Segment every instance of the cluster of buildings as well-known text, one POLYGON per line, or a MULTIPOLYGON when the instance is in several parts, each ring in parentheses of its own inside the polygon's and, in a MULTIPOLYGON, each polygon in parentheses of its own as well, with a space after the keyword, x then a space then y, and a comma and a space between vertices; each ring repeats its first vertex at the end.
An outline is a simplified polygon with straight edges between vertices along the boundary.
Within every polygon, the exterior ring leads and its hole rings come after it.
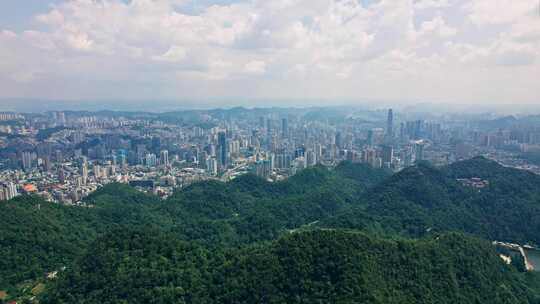
POLYGON ((11 182, 7 182, 0 185, 0 201, 4 200, 8 200, 12 199, 18 195, 18 193, 17 188, 15 184, 11 182))
MULTIPOLYGON (((374 167, 397 171, 421 161, 428 161, 438 166, 477 155, 487 155, 502 162, 515 161, 517 153, 535 151, 540 145, 540 128, 533 125, 499 128, 490 128, 478 123, 452 118, 422 119, 417 115, 404 113, 396 116, 393 110, 361 112, 351 111, 338 120, 323 111, 314 114, 307 109, 231 109, 157 114, 145 113, 123 113, 53 112, 42 114, 28 114, 6 113, 0 114, 0 139, 0 200, 10 199, 19 193, 35 193, 49 200, 70 204, 82 204, 82 199, 103 185, 112 182, 127 183, 144 191, 152 192, 163 197, 169 196, 174 190, 202 180, 213 179, 227 181, 239 175, 250 172, 270 181, 280 180, 308 167, 318 165, 333 166, 342 161, 367 163, 374 167)), ((533 171, 539 168, 528 164, 533 171)))
POLYGON ((475 177, 471 178, 461 178, 456 180, 466 187, 469 187, 477 189, 483 189, 489 186, 489 181, 478 177, 475 177))

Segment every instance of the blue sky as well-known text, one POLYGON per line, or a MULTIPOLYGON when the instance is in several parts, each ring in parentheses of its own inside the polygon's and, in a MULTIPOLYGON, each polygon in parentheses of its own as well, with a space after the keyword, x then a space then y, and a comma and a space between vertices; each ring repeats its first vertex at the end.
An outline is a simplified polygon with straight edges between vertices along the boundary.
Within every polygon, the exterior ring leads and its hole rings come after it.
POLYGON ((390 101, 413 100, 452 103, 540 103, 537 79, 540 74, 540 18, 537 0, 300 0, 131 0, 70 0, 3 0, 0 4, 0 98, 33 98, 79 100, 192 99, 263 99, 386 100, 390 101))
POLYGON ((0 4, 0 28, 10 28, 16 30, 24 30, 30 28, 34 25, 33 17, 38 14, 45 13, 50 9, 51 5, 62 2, 58 0, 53 1, 43 0, 3 0, 0 4))

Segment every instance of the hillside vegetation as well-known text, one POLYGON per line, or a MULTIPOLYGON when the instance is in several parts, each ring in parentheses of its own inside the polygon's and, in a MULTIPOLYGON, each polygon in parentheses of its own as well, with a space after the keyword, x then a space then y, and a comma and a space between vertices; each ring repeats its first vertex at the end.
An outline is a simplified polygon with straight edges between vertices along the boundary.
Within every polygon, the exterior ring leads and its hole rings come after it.
POLYGON ((43 303, 313 303, 528 303, 532 298, 516 272, 502 262, 488 242, 455 234, 442 235, 436 238, 413 241, 394 241, 371 237, 363 233, 339 231, 314 231, 290 235, 268 244, 239 249, 210 252, 192 244, 178 241, 173 236, 161 235, 153 231, 119 231, 100 238, 86 255, 49 290, 43 303))
MULTIPOLYGON (((43 201, 36 197, 22 196, 0 205, 0 291, 6 290, 11 297, 20 293, 20 283, 43 279, 46 273, 65 268, 56 287, 47 289, 48 303, 54 303, 54 295, 71 304, 68 296, 83 297, 108 303, 137 303, 122 298, 125 292, 104 290, 98 284, 99 275, 92 272, 92 268, 111 267, 101 274, 103 282, 139 277, 142 287, 149 281, 167 284, 136 298, 146 299, 162 294, 170 294, 170 299, 178 299, 181 293, 185 303, 213 303, 328 303, 406 303, 415 297, 419 303, 443 303, 446 298, 462 303, 485 303, 456 300, 461 296, 471 299, 484 299, 483 285, 493 288, 492 297, 521 303, 538 289, 537 279, 515 274, 513 266, 501 268, 499 257, 486 247, 493 240, 540 244, 540 177, 530 173, 504 167, 483 158, 476 158, 439 169, 423 164, 393 174, 361 164, 343 163, 333 169, 318 167, 307 169, 283 182, 270 183, 251 175, 242 176, 228 183, 209 181, 197 183, 178 191, 166 200, 142 193, 126 185, 109 184, 85 199, 89 208, 63 206, 43 201), (359 261, 374 269, 357 269, 349 265, 334 284, 332 269, 342 262, 323 257, 316 273, 324 278, 324 285, 305 272, 308 285, 297 286, 293 284, 300 274, 288 272, 276 248, 296 242, 302 244, 296 250, 307 256, 301 267, 311 267, 313 250, 322 250, 331 257, 343 245, 353 255, 341 257, 347 261, 359 261), (483 261, 471 269, 476 282, 459 277, 459 263, 448 260, 453 254, 464 261, 466 253, 483 261), (455 294, 439 298, 436 292, 442 288, 412 277, 420 271, 431 280, 440 271, 447 273, 445 289, 455 294), (477 177, 488 181, 488 187, 478 189, 462 185, 457 179, 477 177), (403 256, 404 269, 390 274, 384 272, 380 265, 393 264, 387 269, 401 269, 394 259, 403 256), (409 280, 421 291, 406 294, 405 280, 409 280), (396 257, 382 255, 378 245, 396 252, 396 257), (295 290, 279 289, 277 283, 286 281, 295 290), (439 247, 446 239, 460 239, 451 246, 439 247), (461 232, 487 240, 482 241, 449 232, 461 232), (474 253, 456 244, 461 242, 476 248, 474 253), (410 264, 413 255, 424 261, 422 265, 410 264), (83 264, 101 262, 93 252, 102 252, 104 264, 83 264), (180 270, 190 262, 201 269, 180 270), (124 250, 139 252, 126 260, 124 250), (267 280, 265 289, 257 284, 256 278, 267 280), (254 296, 266 294, 269 298, 254 302, 254 296), (80 279, 88 280, 92 285, 74 284, 80 279), (437 269, 439 258, 444 260, 445 269, 437 269), (374 246, 360 246, 358 239, 365 241, 374 246), (328 247, 314 248, 316 241, 328 247), (107 297, 117 292, 119 299, 107 297), (152 231, 156 238, 147 235, 146 231, 152 231), (138 269, 139 257, 144 267, 138 269), (139 240, 133 230, 141 232, 139 240), (259 269, 257 263, 269 266, 259 269), (162 259, 162 252, 171 253, 162 259), (117 272, 121 265, 125 273, 117 272), (363 293, 368 298, 356 298, 363 293), (427 294, 418 298, 422 290, 427 294)), ((163 298, 162 303, 183 303, 163 298)), ((291 250, 291 260, 298 253, 291 250)))

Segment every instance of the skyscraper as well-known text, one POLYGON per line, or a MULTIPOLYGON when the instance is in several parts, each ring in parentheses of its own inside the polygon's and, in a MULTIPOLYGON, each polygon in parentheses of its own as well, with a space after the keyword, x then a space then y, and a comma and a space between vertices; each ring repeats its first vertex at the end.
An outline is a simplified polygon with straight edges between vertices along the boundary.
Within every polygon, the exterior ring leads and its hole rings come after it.
POLYGON ((335 139, 335 143, 338 148, 342 148, 343 143, 342 140, 342 136, 341 132, 336 132, 335 139))
POLYGON ((169 157, 168 150, 162 150, 160 153, 160 164, 164 166, 168 166, 169 164, 169 157))
POLYGON ((423 122, 422 120, 418 120, 414 122, 414 139, 418 139, 417 140, 421 138, 423 122))
POLYGON ((394 133, 393 118, 393 110, 391 109, 388 110, 387 122, 386 133, 386 137, 390 139, 394 137, 394 133))
POLYGON ((415 161, 418 162, 422 161, 424 158, 424 144, 421 142, 417 142, 415 145, 415 161))
POLYGON ((373 129, 369 130, 368 129, 367 136, 367 144, 371 146, 375 145, 374 144, 374 133, 373 129))
POLYGON ((222 168, 226 168, 227 166, 227 154, 228 146, 226 138, 226 133, 222 131, 218 133, 218 149, 219 153, 218 157, 219 163, 222 168))
POLYGON ((22 164, 22 166, 25 171, 29 171, 33 166, 33 162, 34 156, 32 152, 24 151, 26 152, 22 152, 21 158, 22 164))
POLYGON ((16 186, 14 183, 8 182, 10 183, 0 184, 0 201, 5 200, 9 200, 13 198, 18 195, 16 186))
POLYGON ((218 171, 218 167, 216 159, 214 157, 210 157, 205 161, 207 162, 206 167, 207 165, 207 172, 212 175, 217 175, 218 171))
POLYGON ((391 164, 393 159, 393 152, 394 154, 393 148, 392 146, 384 145, 386 146, 382 146, 382 160, 384 164, 391 164))
POLYGON ((65 126, 66 124, 66 120, 65 113, 63 112, 58 112, 57 115, 57 124, 60 126, 65 126))
POLYGON ((84 160, 82 165, 81 169, 82 185, 86 185, 88 180, 88 166, 86 160, 84 160))
POLYGON ((269 118, 267 118, 266 122, 267 136, 268 138, 272 138, 271 137, 273 133, 273 124, 271 119, 269 118))
POLYGON ((288 137, 289 132, 288 125, 288 120, 287 118, 283 118, 282 121, 282 137, 284 138, 288 137))

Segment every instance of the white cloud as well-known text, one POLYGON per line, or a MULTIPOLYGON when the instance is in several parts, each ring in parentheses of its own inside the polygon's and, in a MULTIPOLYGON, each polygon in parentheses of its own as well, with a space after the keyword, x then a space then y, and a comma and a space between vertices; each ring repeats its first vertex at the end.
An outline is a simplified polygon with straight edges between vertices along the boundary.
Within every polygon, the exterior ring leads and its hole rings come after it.
POLYGON ((537 14, 539 9, 539 4, 537 1, 521 0, 510 1, 506 0, 475 0, 473 1, 468 1, 464 6, 464 7, 468 14, 469 18, 474 24, 479 25, 502 24, 507 24, 515 22, 529 15, 537 14))
POLYGON ((244 72, 248 73, 249 74, 264 74, 266 71, 266 64, 264 61, 254 60, 255 61, 251 61, 245 64, 244 68, 244 72))
POLYGON ((17 36, 17 34, 11 31, 7 30, 3 30, 1 31, 0 32, 0 38, 8 38, 8 39, 12 38, 16 38, 17 36))
POLYGON ((439 37, 446 38, 451 37, 457 34, 457 29, 454 28, 447 25, 443 18, 441 16, 437 16, 433 19, 428 21, 423 22, 418 33, 419 36, 432 35, 439 37))
POLYGON ((448 0, 415 0, 414 3, 414 8, 420 10, 429 9, 442 8, 450 6, 450 4, 448 0))
POLYGON ((174 62, 179 62, 183 60, 187 57, 187 51, 185 48, 178 46, 171 46, 171 48, 165 53, 159 56, 155 56, 153 57, 154 59, 159 61, 174 62))
MULTIPOLYGON (((54 91, 67 97, 92 98, 97 93, 128 98, 145 96, 170 98, 194 95, 205 97, 220 95, 267 97, 317 97, 360 97, 397 98, 403 91, 407 98, 427 98, 458 97, 456 87, 468 85, 470 75, 495 81, 501 81, 500 86, 521 88, 519 96, 530 101, 538 99, 538 89, 518 79, 508 79, 503 76, 518 71, 520 76, 533 78, 538 70, 540 51, 540 18, 534 14, 535 1, 471 0, 380 0, 364 6, 358 0, 257 0, 211 5, 189 12, 182 10, 189 0, 99 0, 72 0, 52 6, 49 11, 34 17, 36 27, 17 33, 5 29, 0 32, 0 80, 9 79, 0 86, 0 92, 14 92, 9 81, 25 82, 37 89, 20 91, 21 95, 31 92, 39 96, 51 93, 38 88, 63 83, 64 89, 54 91), (108 87, 108 81, 117 85, 108 87)), ((471 98, 486 99, 485 90, 479 90, 471 98)))
POLYGON ((63 24, 65 20, 63 15, 59 10, 55 9, 54 9, 46 14, 42 14, 37 16, 36 19, 38 21, 48 25, 55 26, 61 25, 63 24))

